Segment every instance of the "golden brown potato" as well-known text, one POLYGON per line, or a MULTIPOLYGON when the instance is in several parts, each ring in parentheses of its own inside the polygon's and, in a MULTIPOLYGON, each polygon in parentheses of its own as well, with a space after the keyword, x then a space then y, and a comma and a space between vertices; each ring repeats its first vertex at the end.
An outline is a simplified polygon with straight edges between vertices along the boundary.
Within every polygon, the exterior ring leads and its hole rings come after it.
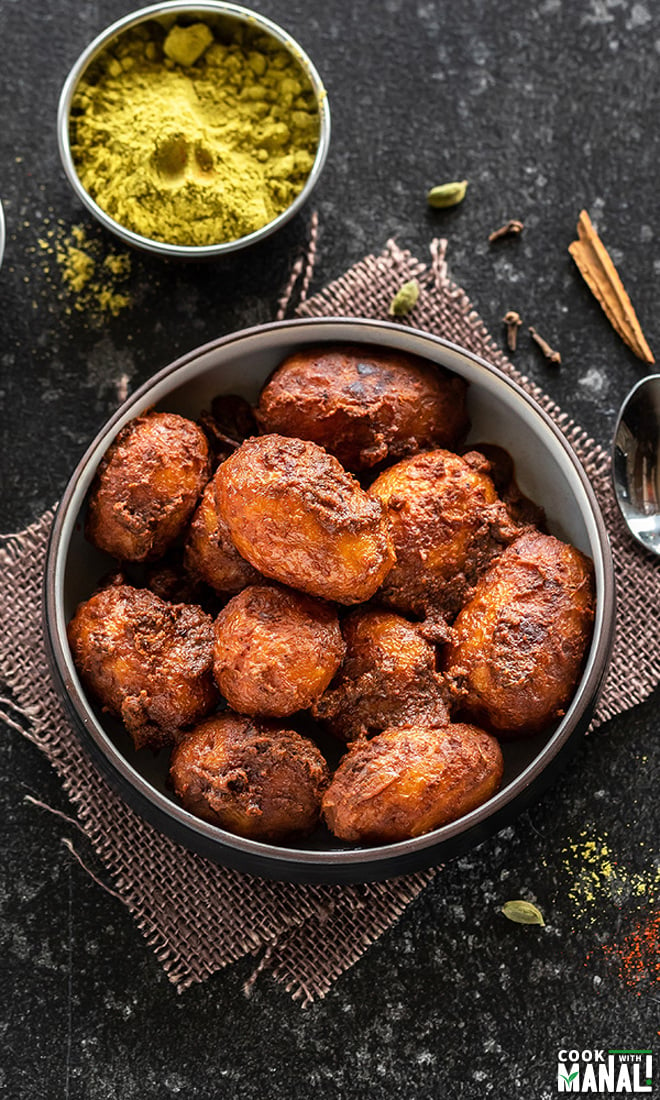
POLYGON ((403 613, 422 616, 437 611, 450 618, 458 611, 475 581, 491 560, 521 530, 513 524, 487 473, 488 463, 477 452, 461 457, 444 450, 436 450, 405 460, 386 470, 378 477, 369 490, 386 508, 396 554, 396 563, 387 576, 379 595, 385 603, 403 613))
POLYGON ((335 736, 346 741, 380 732, 389 727, 406 726, 418 721, 431 725, 443 725, 449 721, 443 679, 435 670, 436 651, 421 634, 418 626, 389 611, 356 609, 343 621, 342 629, 346 643, 346 655, 338 677, 313 707, 313 712, 335 736))
POLYGON ((184 565, 189 575, 196 580, 204 582, 220 593, 233 594, 261 579, 260 574, 240 555, 233 542, 227 526, 216 506, 214 483, 209 481, 195 513, 187 535, 184 551, 184 565))
POLYGON ((457 724, 436 728, 415 724, 408 727, 387 730, 372 739, 355 742, 341 762, 323 798, 323 814, 330 831, 343 840, 368 844, 387 844, 422 835, 457 819, 484 803, 500 786, 503 768, 501 751, 496 738, 473 726, 457 724))
POLYGON ((166 603, 149 590, 119 584, 104 589, 79 606, 68 628, 68 636, 74 659, 84 684, 109 712, 122 719, 137 748, 148 746, 157 749, 168 742, 184 727, 192 724, 208 713, 218 700, 212 674, 213 622, 198 606, 166 603))
POLYGON ((157 559, 183 531, 193 512, 199 496, 210 476, 209 449, 204 433, 193 422, 175 414, 151 412, 136 418, 123 428, 102 459, 90 495, 86 530, 87 536, 94 545, 121 560, 141 562, 157 559))
POLYGON ((218 468, 214 479, 217 503, 239 553, 264 575, 312 595, 349 605, 368 599, 382 583, 395 558, 382 505, 362 490, 356 479, 346 472, 335 458, 315 444, 272 434, 248 440, 218 468))
POLYGON ((318 823, 321 797, 329 778, 326 762, 315 744, 295 732, 268 722, 259 721, 227 712, 205 720, 186 736, 173 750, 170 773, 176 794, 190 812, 235 834, 260 840, 277 841, 308 835, 318 823))
POLYGON ((355 346, 322 346, 290 355, 275 371, 262 390, 257 410, 257 419, 262 431, 313 441, 328 450, 349 470, 360 471, 368 469, 388 459, 400 458, 433 447, 455 448, 463 441, 469 426, 465 405, 466 383, 457 376, 448 374, 424 361, 397 351, 355 346))
POLYGON ((542 730, 561 716, 578 683, 584 656, 591 637, 594 613, 594 588, 592 563, 581 552, 549 535, 530 530, 515 540, 489 568, 477 585, 473 596, 454 622, 455 639, 442 655, 449 679, 453 681, 463 712, 501 737, 509 738, 542 730))
POLYGON ((345 647, 336 612, 327 604, 294 591, 276 586, 252 585, 232 598, 215 621, 214 673, 217 684, 231 707, 242 714, 283 717, 307 708, 322 694, 339 667, 345 647))

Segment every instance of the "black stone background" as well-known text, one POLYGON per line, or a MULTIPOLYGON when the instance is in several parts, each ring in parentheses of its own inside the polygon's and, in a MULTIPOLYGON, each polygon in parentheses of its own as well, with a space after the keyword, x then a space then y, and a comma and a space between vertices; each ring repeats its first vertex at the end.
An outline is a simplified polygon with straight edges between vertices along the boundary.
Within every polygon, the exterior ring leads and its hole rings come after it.
MULTIPOLYGON (((4 727, 1 754, 3 1020, 0 1095, 16 1100, 255 1097, 548 1098, 556 1095, 556 1050, 563 1046, 658 1046, 660 987, 649 978, 630 990, 596 948, 629 932, 637 916, 631 901, 600 900, 593 924, 574 913, 560 851, 581 835, 606 834, 618 863, 645 873, 658 849, 658 696, 588 738, 564 778, 509 830, 449 867, 323 1001, 304 1010, 268 978, 259 980, 249 1000, 241 989, 253 966, 249 960, 178 996, 125 910, 91 881, 60 843, 76 831, 23 801, 27 792, 66 812, 68 802, 47 762, 31 744, 4 727), (517 895, 536 899, 547 916, 546 929, 519 927, 499 915, 501 903, 517 895)), ((450 268, 496 333, 505 310, 515 307, 563 352, 562 367, 550 369, 525 336, 515 360, 604 444, 609 444, 618 404, 645 369, 617 339, 578 276, 567 251, 581 206, 588 207, 616 261, 652 346, 660 349, 657 303, 660 234, 657 170, 660 105, 660 8, 651 0, 386 0, 379 2, 264 0, 261 11, 287 27, 312 55, 328 87, 334 123, 330 158, 313 200, 321 221, 316 289, 392 236, 423 258, 433 235, 448 235, 450 268), (423 199, 430 184, 465 176, 471 183, 465 204, 450 212, 429 212, 423 199), (511 216, 527 222, 523 238, 489 247, 487 234, 511 216)), ((98 329, 67 309, 34 246, 47 216, 82 225, 107 248, 110 243, 79 207, 59 166, 55 134, 56 101, 68 69, 94 35, 129 9, 121 0, 0 1, 0 189, 8 224, 7 250, 0 280, 0 360, 2 371, 2 530, 13 531, 35 519, 60 493, 79 454, 117 404, 117 379, 125 371, 133 388, 174 357, 220 334, 272 318, 286 276, 305 239, 309 209, 266 244, 234 259, 205 266, 169 264, 136 254, 131 285, 135 305, 98 329)))

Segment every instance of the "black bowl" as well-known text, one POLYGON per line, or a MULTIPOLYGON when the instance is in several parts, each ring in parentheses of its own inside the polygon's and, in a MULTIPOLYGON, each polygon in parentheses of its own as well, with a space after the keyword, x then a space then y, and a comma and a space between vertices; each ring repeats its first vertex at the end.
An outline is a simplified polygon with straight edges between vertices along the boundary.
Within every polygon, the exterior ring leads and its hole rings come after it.
POLYGON ((582 466, 556 425, 520 388, 487 362, 441 339, 392 323, 347 319, 321 319, 273 323, 230 335, 196 350, 160 371, 121 406, 88 448, 66 488, 54 522, 46 564, 44 599, 45 631, 54 680, 86 748, 110 782, 137 812, 176 841, 219 862, 256 875, 285 880, 339 882, 379 880, 417 870, 463 853, 513 820, 556 776, 588 726, 608 665, 613 639, 615 604, 614 574, 608 538, 598 504, 582 466), (512 454, 520 490, 545 509, 550 531, 588 554, 594 560, 597 600, 594 634, 581 679, 563 719, 552 729, 535 737, 503 745, 505 769, 502 787, 488 802, 455 822, 411 840, 375 847, 346 846, 322 828, 300 848, 281 846, 238 837, 191 815, 177 802, 167 784, 167 753, 136 752, 122 725, 103 713, 81 686, 67 641, 66 626, 80 600, 87 599, 113 562, 85 541, 83 533, 86 497, 99 461, 123 425, 150 406, 195 418, 217 393, 239 393, 253 401, 270 372, 288 353, 306 346, 335 342, 377 345, 419 355, 464 377, 469 382, 468 403, 472 424, 470 440, 497 444, 512 454))

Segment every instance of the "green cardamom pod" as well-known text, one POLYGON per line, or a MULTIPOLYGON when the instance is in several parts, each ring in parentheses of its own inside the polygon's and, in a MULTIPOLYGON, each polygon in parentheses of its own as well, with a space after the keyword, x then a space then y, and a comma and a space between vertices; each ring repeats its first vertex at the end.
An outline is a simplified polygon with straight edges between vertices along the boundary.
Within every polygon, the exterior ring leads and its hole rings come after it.
POLYGON ((468 180, 463 180, 442 184, 431 188, 427 194, 427 201, 430 206, 434 208, 447 208, 457 205, 462 202, 465 196, 468 185, 468 180))
POLYGON ((420 290, 418 282, 414 279, 403 284, 397 292, 390 304, 388 311, 390 316, 402 316, 408 313, 415 305, 419 297, 420 290))
POLYGON ((513 900, 505 903, 502 907, 502 913, 510 920, 517 923, 526 924, 534 924, 544 926, 545 924, 542 913, 536 906, 529 902, 522 900, 513 900))

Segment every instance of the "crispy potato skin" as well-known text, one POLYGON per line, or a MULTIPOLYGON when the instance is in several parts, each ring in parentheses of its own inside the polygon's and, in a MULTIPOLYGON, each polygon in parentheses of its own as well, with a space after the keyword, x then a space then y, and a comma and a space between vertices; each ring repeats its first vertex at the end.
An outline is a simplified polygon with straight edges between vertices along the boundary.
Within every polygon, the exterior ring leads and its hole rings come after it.
POLYGON ((386 510, 395 549, 396 563, 387 576, 379 595, 383 602, 404 614, 422 616, 437 611, 450 619, 459 609, 477 578, 491 560, 520 530, 511 520, 487 473, 488 464, 477 452, 461 457, 445 450, 435 450, 403 461, 385 470, 371 486, 369 493, 382 502, 386 510))
POLYGON ((541 731, 561 716, 576 687, 593 626, 595 599, 592 563, 581 552, 551 536, 532 531, 522 535, 505 550, 479 581, 473 596, 454 621, 454 639, 443 655, 449 679, 455 684, 462 712, 505 739, 541 731))
POLYGON ((176 794, 190 812, 235 834, 260 840, 277 841, 308 835, 315 827, 319 818, 321 796, 329 777, 327 765, 317 746, 294 731, 227 712, 205 720, 189 733, 173 750, 170 773, 176 794))
POLYGON ((227 525, 216 506, 214 482, 208 483, 193 517, 186 539, 184 550, 184 566, 189 575, 197 581, 203 581, 219 593, 234 594, 251 584, 258 583, 260 575, 239 553, 233 542, 227 525))
POLYGON ((342 625, 346 646, 346 656, 337 679, 313 707, 313 714, 337 737, 348 742, 360 737, 380 732, 389 727, 406 726, 418 720, 434 725, 443 725, 449 721, 443 678, 435 671, 435 649, 422 636, 417 625, 390 611, 357 609, 347 616, 342 625))
POLYGON ((359 603, 372 596, 393 564, 394 555, 383 508, 379 501, 368 495, 336 459, 314 443, 272 435, 250 438, 218 468, 214 480, 217 504, 239 553, 264 575, 309 594, 345 604, 359 603))
POLYGON ((346 468, 357 472, 369 469, 386 460, 396 459, 435 447, 455 448, 463 441, 469 426, 465 405, 466 383, 456 376, 446 374, 426 362, 399 352, 364 347, 324 346, 290 355, 277 369, 262 390, 256 416, 262 431, 313 441, 335 455, 346 468))
POLYGON ((345 650, 345 646, 336 612, 327 604, 294 591, 277 586, 253 585, 232 598, 215 621, 214 673, 217 684, 231 707, 242 714, 283 717, 309 707, 323 692, 337 671, 345 650))
POLYGON ((175 414, 150 412, 131 421, 119 434, 101 461, 90 495, 86 530, 87 536, 94 545, 121 560, 140 562, 154 560, 162 556, 167 548, 183 531, 210 476, 209 448, 204 433, 193 422, 175 414))
POLYGON ((368 844, 387 844, 421 835, 459 818, 485 802, 499 787, 503 769, 502 754, 497 740, 484 731, 468 725, 456 724, 435 728, 417 724, 407 727, 387 730, 372 739, 355 742, 341 762, 323 798, 323 814, 330 831, 343 840, 368 844))
POLYGON ((213 621, 198 606, 184 604, 174 605, 162 600, 149 590, 118 584, 102 590, 80 605, 68 627, 68 636, 74 659, 84 684, 109 712, 122 719, 137 748, 150 747, 157 749, 170 741, 184 727, 192 724, 208 713, 218 701, 212 673, 213 621))

